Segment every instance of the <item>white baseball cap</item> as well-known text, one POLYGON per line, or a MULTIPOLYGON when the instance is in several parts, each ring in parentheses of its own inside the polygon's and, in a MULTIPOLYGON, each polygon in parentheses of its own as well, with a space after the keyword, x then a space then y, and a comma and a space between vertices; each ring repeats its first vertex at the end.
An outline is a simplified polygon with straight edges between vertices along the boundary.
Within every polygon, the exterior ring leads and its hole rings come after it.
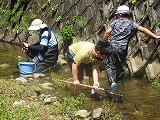
POLYGON ((31 26, 27 29, 30 30, 39 30, 44 28, 48 26, 47 25, 43 23, 43 21, 39 19, 36 19, 32 21, 31 26))
POLYGON ((129 13, 130 11, 128 6, 124 5, 120 6, 119 5, 118 9, 117 9, 115 14, 124 13, 129 13))

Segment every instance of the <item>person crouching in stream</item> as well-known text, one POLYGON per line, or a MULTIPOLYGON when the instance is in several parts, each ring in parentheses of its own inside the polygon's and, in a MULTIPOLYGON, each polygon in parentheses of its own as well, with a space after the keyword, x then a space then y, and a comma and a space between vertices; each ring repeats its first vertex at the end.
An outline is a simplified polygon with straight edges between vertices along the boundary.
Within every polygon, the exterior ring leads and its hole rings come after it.
POLYGON ((95 87, 93 88, 96 88, 91 90, 91 98, 95 99, 96 100, 100 100, 98 93, 96 93, 95 89, 96 89, 99 87, 98 77, 99 67, 101 63, 106 57, 110 55, 112 51, 110 43, 105 41, 98 41, 96 44, 96 45, 90 42, 82 41, 81 42, 73 43, 73 44, 69 46, 69 51, 68 49, 67 55, 68 61, 71 69, 73 80, 73 82, 75 86, 75 92, 77 95, 82 88, 78 84, 82 83, 84 71, 85 71, 86 76, 89 76, 89 85, 95 87))
POLYGON ((23 42, 23 44, 22 51, 27 53, 27 54, 36 65, 36 68, 35 73, 44 73, 48 72, 50 68, 55 67, 53 66, 57 63, 58 57, 58 44, 57 39, 55 35, 42 20, 38 19, 35 19, 31 24, 31 26, 27 29, 32 31, 39 36, 39 40, 34 44, 30 44, 23 42))

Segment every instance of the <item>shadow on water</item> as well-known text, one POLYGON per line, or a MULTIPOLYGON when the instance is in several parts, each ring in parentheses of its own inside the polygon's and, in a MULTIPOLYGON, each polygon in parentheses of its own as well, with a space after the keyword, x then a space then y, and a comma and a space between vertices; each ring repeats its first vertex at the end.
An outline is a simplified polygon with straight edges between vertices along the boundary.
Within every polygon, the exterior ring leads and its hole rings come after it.
MULTIPOLYGON (((119 86, 119 88, 123 93, 123 103, 121 103, 117 104, 111 101, 111 103, 115 105, 118 111, 122 113, 123 115, 123 120, 159 120, 160 118, 159 110, 160 108, 160 91, 152 88, 150 84, 146 82, 147 81, 143 79, 131 78, 125 78, 125 81, 123 85, 119 86)), ((0 77, 4 77, 8 76, 9 77, 14 75, 17 76, 19 75, 12 74, 19 69, 17 68, 18 60, 17 56, 21 56, 25 59, 25 54, 21 52, 21 48, 20 48, 16 46, 5 45, 7 46, 1 45, 0 46, 0 65, 5 63, 9 65, 10 66, 4 69, 0 68, 0 77)), ((83 106, 85 110, 86 109, 89 110, 89 111, 99 107, 103 104, 99 101, 94 101, 94 100, 90 98, 90 88, 83 88, 83 92, 86 96, 87 97, 83 106)), ((74 94, 74 88, 72 85, 70 88, 58 91, 63 93, 61 94, 66 97, 75 95, 74 94)), ((100 82, 103 86, 107 86, 106 80, 106 76, 104 74, 101 78, 100 76, 100 82)), ((104 94, 106 93, 100 92, 100 94, 104 94)))

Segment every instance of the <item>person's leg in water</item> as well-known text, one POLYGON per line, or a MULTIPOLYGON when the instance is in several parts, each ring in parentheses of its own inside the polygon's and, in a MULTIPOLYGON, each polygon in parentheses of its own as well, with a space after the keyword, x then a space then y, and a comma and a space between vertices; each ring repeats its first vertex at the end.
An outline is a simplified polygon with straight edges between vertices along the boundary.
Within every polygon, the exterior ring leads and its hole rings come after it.
POLYGON ((116 69, 117 67, 116 72, 116 82, 120 84, 122 84, 124 81, 124 72, 126 65, 126 54, 118 52, 116 56, 116 67, 117 65, 116 69))
POLYGON ((110 85, 111 87, 111 88, 115 86, 112 86, 117 84, 113 84, 116 82, 116 70, 115 61, 116 63, 114 56, 113 55, 109 57, 107 57, 105 63, 106 61, 106 67, 105 65, 106 69, 106 72, 108 80, 109 87, 110 85))

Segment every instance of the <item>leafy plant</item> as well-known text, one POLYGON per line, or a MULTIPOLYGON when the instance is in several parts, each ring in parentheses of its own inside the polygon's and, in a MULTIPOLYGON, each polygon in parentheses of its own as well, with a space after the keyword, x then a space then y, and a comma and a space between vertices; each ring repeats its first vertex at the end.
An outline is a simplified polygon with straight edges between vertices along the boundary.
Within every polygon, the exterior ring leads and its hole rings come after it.
POLYGON ((151 83, 153 84, 151 84, 153 88, 160 89, 160 76, 159 76, 151 83))
POLYGON ((51 12, 53 17, 55 15, 58 9, 58 5, 54 5, 56 6, 51 7, 51 12))
POLYGON ((107 120, 105 119, 110 120, 122 120, 122 114, 118 112, 116 112, 116 107, 114 106, 110 103, 106 101, 102 101, 102 105, 103 113, 101 117, 102 120, 107 120))
POLYGON ((29 11, 29 17, 31 21, 33 19, 36 18, 36 14, 33 13, 31 9, 29 11))
POLYGON ((56 21, 58 24, 62 22, 62 16, 58 16, 56 20, 56 21))
POLYGON ((64 43, 67 44, 71 44, 73 41, 73 37, 74 33, 73 35, 73 29, 71 25, 67 25, 65 26, 61 29, 61 31, 60 36, 64 43))
POLYGON ((134 4, 138 1, 136 0, 131 0, 131 3, 134 4))
POLYGON ((39 11, 44 11, 51 2, 51 0, 47 0, 41 7, 40 5, 39 11))
POLYGON ((84 26, 84 24, 83 17, 78 15, 74 16, 72 18, 72 23, 76 25, 80 31, 81 30, 82 30, 84 26))
POLYGON ((62 103, 61 104, 62 109, 63 113, 69 115, 69 117, 73 118, 75 114, 75 112, 79 110, 81 105, 82 105, 85 99, 85 95, 82 93, 76 98, 73 97, 69 98, 64 98, 62 103))

